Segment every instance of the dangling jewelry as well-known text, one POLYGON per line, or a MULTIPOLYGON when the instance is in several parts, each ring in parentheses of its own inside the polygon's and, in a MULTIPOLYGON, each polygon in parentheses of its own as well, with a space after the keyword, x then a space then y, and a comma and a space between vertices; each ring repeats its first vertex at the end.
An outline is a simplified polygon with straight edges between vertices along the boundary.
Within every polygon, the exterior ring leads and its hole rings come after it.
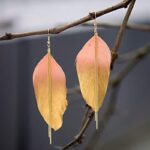
POLYGON ((62 126, 63 119, 63 115, 67 107, 67 102, 66 97, 67 93, 66 86, 66 80, 65 75, 62 69, 51 55, 50 42, 50 38, 49 29, 48 31, 48 39, 47 44, 48 48, 47 53, 40 61, 35 68, 33 74, 33 85, 37 104, 39 111, 44 119, 48 125, 48 134, 50 141, 50 145, 52 142, 52 129, 57 130, 62 126))
POLYGON ((98 112, 102 105, 104 100, 108 84, 110 72, 111 57, 111 53, 109 48, 106 43, 102 40, 102 38, 98 36, 97 29, 96 14, 95 12, 94 23, 94 36, 90 39, 87 42, 79 52, 76 58, 76 68, 78 76, 79 82, 80 87, 82 95, 87 104, 92 108, 95 113, 96 129, 98 129, 98 112))

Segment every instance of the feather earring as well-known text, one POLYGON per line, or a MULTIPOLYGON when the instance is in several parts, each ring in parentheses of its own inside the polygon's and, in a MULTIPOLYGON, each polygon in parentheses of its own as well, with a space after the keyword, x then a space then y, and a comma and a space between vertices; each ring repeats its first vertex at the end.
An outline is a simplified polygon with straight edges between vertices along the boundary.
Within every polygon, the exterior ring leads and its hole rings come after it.
POLYGON ((62 126, 63 119, 62 118, 67 106, 66 93, 67 93, 66 86, 66 80, 65 75, 62 69, 51 55, 50 42, 50 38, 49 29, 48 32, 48 40, 47 44, 48 48, 47 53, 40 61, 35 68, 33 74, 33 85, 37 104, 39 111, 44 119, 48 125, 48 135, 50 139, 50 145, 52 142, 52 129, 57 130, 62 126))
POLYGON ((94 27, 94 36, 90 39, 87 42, 79 52, 76 58, 76 68, 79 81, 79 83, 82 95, 87 104, 92 108, 95 113, 96 129, 98 129, 98 112, 102 105, 106 92, 108 84, 110 72, 111 57, 111 53, 109 48, 106 43, 102 40, 102 38, 98 36, 97 29, 96 18, 96 14, 95 12, 94 27))

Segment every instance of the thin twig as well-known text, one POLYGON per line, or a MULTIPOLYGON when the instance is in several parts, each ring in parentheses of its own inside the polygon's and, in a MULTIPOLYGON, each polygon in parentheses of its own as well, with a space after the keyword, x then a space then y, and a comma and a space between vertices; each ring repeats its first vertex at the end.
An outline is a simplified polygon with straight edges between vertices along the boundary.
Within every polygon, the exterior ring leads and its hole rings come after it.
MULTIPOLYGON (((126 27, 126 29, 137 30, 139 31, 150 32, 150 25, 140 24, 127 24, 126 27)), ((118 28, 122 25, 121 24, 117 24, 107 23, 97 22, 97 27, 100 28, 98 27, 103 28, 118 28)), ((93 23, 87 22, 89 23, 85 23, 81 25, 83 26, 88 27, 93 27, 93 23)))
POLYGON ((82 121, 80 129, 82 129, 88 117, 88 115, 91 109, 87 104, 86 106, 87 108, 84 116, 82 121))
POLYGON ((112 50, 112 61, 111 68, 113 68, 113 65, 118 56, 118 53, 117 52, 121 44, 122 39, 125 31, 126 27, 127 24, 133 8, 136 0, 132 0, 130 5, 129 6, 129 7, 125 16, 122 24, 119 30, 119 34, 118 32, 114 47, 112 50))
POLYGON ((75 87, 68 89, 68 93, 66 94, 70 95, 74 94, 81 93, 80 90, 79 86, 75 86, 75 87))
POLYGON ((123 78, 128 74, 126 73, 129 73, 132 68, 148 54, 150 53, 150 45, 148 45, 144 47, 137 50, 136 51, 134 54, 135 55, 130 57, 132 57, 131 61, 129 61, 122 71, 117 75, 115 76, 111 82, 112 85, 116 85, 120 83, 118 82, 121 82, 123 78))
POLYGON ((138 54, 142 56, 146 54, 144 53, 148 53, 147 52, 145 49, 149 49, 149 45, 143 47, 146 47, 144 49, 142 48, 139 49, 135 51, 128 52, 124 54, 119 55, 118 60, 119 62, 123 62, 128 61, 134 58, 136 54, 137 55, 138 54))
MULTIPOLYGON (((73 27, 84 23, 93 19, 93 17, 95 14, 94 12, 82 18, 71 23, 61 27, 57 27, 50 29, 49 28, 49 33, 52 34, 57 34, 62 32, 68 29, 73 27)), ((7 33, 3 36, 0 37, 0 41, 7 40, 12 40, 12 39, 24 37, 36 35, 43 35, 48 33, 48 32, 47 28, 46 30, 36 31, 32 32, 18 33, 7 33)), ((129 5, 132 0, 123 0, 123 1, 113 6, 109 7, 106 9, 99 11, 96 12, 96 17, 99 17, 116 10, 118 9, 125 8, 129 5)))
POLYGON ((118 51, 119 47, 120 47, 121 43, 125 30, 127 24, 131 13, 135 2, 135 0, 133 0, 129 6, 128 10, 124 18, 123 22, 121 26, 118 34, 116 40, 114 47, 112 51, 114 52, 118 51))
POLYGON ((62 146, 61 150, 66 150, 71 147, 82 142, 82 139, 85 132, 93 118, 94 114, 93 110, 92 112, 91 110, 88 115, 88 117, 85 122, 83 126, 80 130, 78 134, 74 137, 75 138, 63 147, 62 146))

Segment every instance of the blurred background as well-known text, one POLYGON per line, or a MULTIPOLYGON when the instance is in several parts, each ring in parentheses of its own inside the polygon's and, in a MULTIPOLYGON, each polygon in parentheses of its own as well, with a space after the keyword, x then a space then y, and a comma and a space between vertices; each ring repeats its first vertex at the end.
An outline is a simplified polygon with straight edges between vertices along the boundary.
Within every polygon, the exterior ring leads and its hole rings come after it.
MULTIPOLYGON (((68 108, 64 116, 64 123, 62 128, 58 131, 53 133, 53 145, 49 145, 49 140, 47 136, 47 126, 37 109, 32 82, 32 74, 35 66, 46 53, 47 47, 47 36, 36 36, 0 42, 0 129, 0 149, 5 150, 51 150, 55 149, 55 145, 63 145, 70 141, 79 130, 83 114, 85 110, 85 104, 80 94, 68 95, 68 108)), ((120 87, 117 102, 116 110, 106 127, 97 145, 94 145, 93 150, 97 149, 106 150, 150 150, 150 73, 150 54, 136 66, 126 77, 120 87)), ((100 10, 117 3, 122 0, 99 0, 101 1, 79 0, 74 1, 68 0, 46 0, 40 1, 36 0, 0 0, 0 37, 7 32, 24 32, 33 31, 51 28, 58 25, 65 24, 85 16, 90 12, 100 10)), ((58 35, 52 35, 51 42, 52 53, 56 60, 62 67, 66 74, 68 88, 78 85, 78 83, 75 66, 75 59, 78 52, 89 38, 93 35, 93 27, 84 27, 78 26, 65 31, 58 35)), ((125 53, 136 49, 142 47, 150 42, 150 33, 132 30, 127 30, 120 49, 120 53, 125 53)), ((139 1, 137 0, 130 19, 129 23, 150 24, 150 9, 148 0, 139 1)), ((122 9, 103 16, 97 19, 98 22, 116 23, 120 23, 124 16, 126 10, 122 9)), ((118 30, 117 28, 99 29, 99 35, 106 41, 110 48, 113 47, 118 30)), ((95 130, 95 124, 93 120, 90 126, 86 133, 85 140, 80 146, 73 148, 77 150, 83 150, 89 142, 95 130)), ((117 63, 111 75, 111 77, 115 74, 122 68, 124 64, 117 63)), ((99 113, 99 117, 101 121, 101 115, 106 106, 109 99, 109 90, 108 92, 103 107, 99 113)))

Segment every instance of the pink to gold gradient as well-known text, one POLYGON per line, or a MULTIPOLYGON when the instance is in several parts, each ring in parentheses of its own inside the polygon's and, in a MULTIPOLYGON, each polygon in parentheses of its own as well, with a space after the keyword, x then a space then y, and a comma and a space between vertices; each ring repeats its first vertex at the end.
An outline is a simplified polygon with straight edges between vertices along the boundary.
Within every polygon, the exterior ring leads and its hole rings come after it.
POLYGON ((76 66, 79 82, 82 95, 87 104, 96 112, 98 112, 99 109, 102 105, 106 92, 108 84, 110 72, 111 56, 110 50, 106 43, 96 34, 83 46, 83 47, 79 52, 76 59, 76 66))
POLYGON ((63 119, 63 115, 65 111, 67 106, 66 93, 67 93, 66 86, 66 80, 65 75, 62 69, 57 63, 53 57, 48 53, 41 59, 41 60, 37 65, 33 73, 33 80, 34 90, 37 102, 38 108, 42 116, 46 122, 49 126, 49 127, 55 129, 53 130, 58 130, 62 125, 63 119), (50 64, 49 68, 50 72, 48 70, 48 60, 50 64), (50 104, 49 102, 50 99, 50 104))

